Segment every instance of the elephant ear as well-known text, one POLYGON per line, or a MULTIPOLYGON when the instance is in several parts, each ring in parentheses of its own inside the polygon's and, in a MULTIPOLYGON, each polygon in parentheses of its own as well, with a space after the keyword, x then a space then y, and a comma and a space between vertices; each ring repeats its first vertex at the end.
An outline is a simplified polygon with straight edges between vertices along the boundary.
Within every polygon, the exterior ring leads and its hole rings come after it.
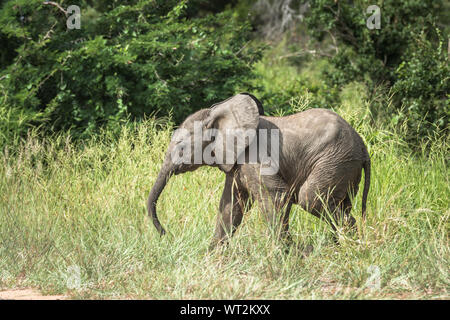
POLYGON ((259 123, 260 107, 255 98, 248 94, 239 94, 221 102, 216 104, 211 107, 209 114, 205 120, 205 128, 217 128, 220 138, 216 137, 214 149, 216 156, 216 161, 218 155, 222 154, 222 158, 218 162, 219 167, 225 172, 229 172, 233 167, 241 155, 244 155, 245 149, 253 142, 256 137, 256 130, 259 123))

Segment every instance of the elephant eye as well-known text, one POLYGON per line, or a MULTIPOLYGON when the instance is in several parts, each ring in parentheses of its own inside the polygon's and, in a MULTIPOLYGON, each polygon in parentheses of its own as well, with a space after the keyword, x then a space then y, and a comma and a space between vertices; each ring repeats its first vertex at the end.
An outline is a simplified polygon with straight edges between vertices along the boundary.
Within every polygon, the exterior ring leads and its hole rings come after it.
POLYGON ((180 149, 181 151, 185 146, 186 148, 187 143, 183 140, 178 141, 176 143, 176 147, 180 149))

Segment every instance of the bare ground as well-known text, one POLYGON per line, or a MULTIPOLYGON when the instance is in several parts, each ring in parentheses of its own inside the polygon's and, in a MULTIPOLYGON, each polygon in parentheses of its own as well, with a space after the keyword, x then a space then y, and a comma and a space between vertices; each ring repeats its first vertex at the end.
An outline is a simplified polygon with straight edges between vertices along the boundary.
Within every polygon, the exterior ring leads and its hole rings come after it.
POLYGON ((43 295, 39 290, 31 288, 26 288, 24 289, 12 289, 8 290, 0 291, 0 300, 57 300, 63 300, 69 298, 64 295, 43 295))

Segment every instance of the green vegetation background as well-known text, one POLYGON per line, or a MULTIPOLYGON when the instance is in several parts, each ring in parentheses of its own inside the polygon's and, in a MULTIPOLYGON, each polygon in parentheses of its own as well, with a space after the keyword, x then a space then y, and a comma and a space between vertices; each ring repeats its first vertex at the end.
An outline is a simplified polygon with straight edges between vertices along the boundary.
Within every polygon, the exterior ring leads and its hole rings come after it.
POLYGON ((146 116, 169 117, 177 124, 189 114, 241 91, 255 92, 266 107, 266 114, 292 113, 291 99, 299 99, 306 91, 312 94, 312 107, 332 108, 339 104, 341 89, 351 82, 361 84, 368 93, 371 113, 386 117, 397 124, 406 121, 410 130, 405 138, 413 144, 433 132, 440 132, 448 128, 449 105, 448 26, 449 1, 399 1, 389 0, 380 2, 381 29, 368 30, 366 21, 370 15, 365 9, 373 2, 360 0, 351 2, 328 0, 304 1, 249 1, 158 0, 146 1, 77 1, 81 11, 81 29, 67 29, 64 10, 70 3, 62 0, 59 8, 39 0, 4 1, 0 9, 0 120, 0 144, 4 145, 24 136, 29 129, 38 127, 47 132, 71 129, 74 136, 83 138, 96 133, 103 126, 116 131, 127 119, 140 120, 146 116), (270 37, 257 31, 277 21, 278 15, 280 20, 290 18, 290 24, 280 32, 272 32, 270 37), (307 2, 309 8, 303 13, 304 18, 293 23, 299 12, 286 16, 278 6, 288 4, 292 10, 307 2))

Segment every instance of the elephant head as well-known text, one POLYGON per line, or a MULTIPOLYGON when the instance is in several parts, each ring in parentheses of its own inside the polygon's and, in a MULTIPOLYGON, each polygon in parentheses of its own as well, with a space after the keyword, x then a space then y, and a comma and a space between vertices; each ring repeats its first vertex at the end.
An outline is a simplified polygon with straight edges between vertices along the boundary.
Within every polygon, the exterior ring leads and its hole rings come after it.
POLYGON ((156 212, 156 204, 169 178, 173 175, 195 170, 201 166, 206 165, 218 167, 226 173, 230 172, 238 159, 256 136, 246 135, 241 142, 235 143, 234 138, 240 139, 244 136, 234 133, 256 131, 259 123, 259 116, 264 114, 261 103, 253 96, 247 93, 242 93, 216 104, 208 109, 202 109, 189 116, 174 133, 169 145, 161 168, 147 201, 148 213, 161 236, 166 232, 158 220, 156 212), (233 134, 232 140, 228 139, 230 134, 233 134))

